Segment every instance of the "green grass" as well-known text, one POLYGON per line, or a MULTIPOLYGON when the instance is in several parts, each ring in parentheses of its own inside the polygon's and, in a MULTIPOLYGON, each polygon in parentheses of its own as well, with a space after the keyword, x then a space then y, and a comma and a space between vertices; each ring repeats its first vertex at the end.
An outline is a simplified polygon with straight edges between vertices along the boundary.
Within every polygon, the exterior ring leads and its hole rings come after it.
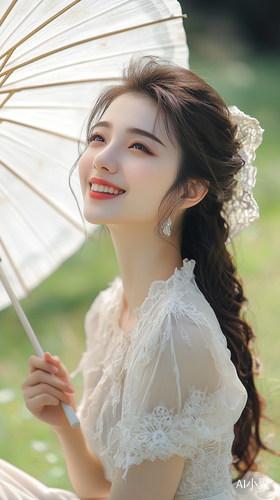
MULTIPOLYGON (((235 242, 239 270, 244 280, 245 291, 251 300, 248 318, 253 325, 257 338, 256 347, 261 356, 264 366, 258 381, 258 388, 267 398, 268 403, 266 413, 275 420, 275 424, 263 428, 263 435, 275 432, 275 437, 270 437, 269 446, 280 451, 279 405, 280 399, 280 371, 279 362, 280 340, 279 332, 280 314, 280 261, 279 200, 280 178, 278 163, 280 158, 278 134, 280 127, 280 107, 278 95, 279 81, 279 59, 256 58, 246 53, 242 60, 250 69, 249 74, 250 85, 241 87, 232 71, 239 66, 231 66, 226 58, 213 56, 208 46, 208 54, 197 49, 190 65, 222 94, 228 105, 235 104, 247 113, 257 117, 266 130, 263 144, 259 149, 255 164, 258 168, 258 181, 254 192, 260 206, 261 218, 235 242)), ((83 319, 85 313, 96 296, 119 271, 110 240, 106 234, 95 243, 89 242, 73 257, 66 262, 57 272, 31 293, 31 297, 22 301, 22 305, 44 349, 59 355, 70 371, 74 370, 84 349, 83 319)), ((48 427, 31 416, 25 408, 20 386, 27 373, 27 360, 33 350, 13 310, 10 308, 0 313, 0 456, 38 478, 49 486, 70 488, 61 451, 54 435, 48 427)), ((267 471, 273 479, 280 481, 280 458, 276 459, 266 453, 261 455, 267 471)), ((81 381, 78 376, 75 382, 77 393, 81 394, 81 381)))

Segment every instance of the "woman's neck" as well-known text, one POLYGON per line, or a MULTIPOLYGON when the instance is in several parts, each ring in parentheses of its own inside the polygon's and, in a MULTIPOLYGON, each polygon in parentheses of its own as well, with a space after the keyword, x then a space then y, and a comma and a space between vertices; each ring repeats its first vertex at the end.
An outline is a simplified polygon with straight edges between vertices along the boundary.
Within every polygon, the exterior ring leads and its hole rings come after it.
POLYGON ((133 318, 135 308, 140 307, 147 295, 151 283, 156 280, 166 280, 173 274, 176 267, 180 268, 182 265, 179 242, 173 235, 167 242, 156 238, 154 232, 154 228, 149 229, 146 225, 134 224, 132 225, 118 225, 109 227, 117 258, 122 278, 124 290, 124 306, 127 318, 133 318))

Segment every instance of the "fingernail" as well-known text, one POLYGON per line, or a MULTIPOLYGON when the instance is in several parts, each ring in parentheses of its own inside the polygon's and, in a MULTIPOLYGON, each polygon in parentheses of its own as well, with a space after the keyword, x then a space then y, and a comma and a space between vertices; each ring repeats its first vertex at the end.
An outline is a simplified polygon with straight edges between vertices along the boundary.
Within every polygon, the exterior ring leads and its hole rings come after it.
POLYGON ((76 391, 75 390, 73 387, 69 386, 67 386, 67 391, 72 393, 76 391))

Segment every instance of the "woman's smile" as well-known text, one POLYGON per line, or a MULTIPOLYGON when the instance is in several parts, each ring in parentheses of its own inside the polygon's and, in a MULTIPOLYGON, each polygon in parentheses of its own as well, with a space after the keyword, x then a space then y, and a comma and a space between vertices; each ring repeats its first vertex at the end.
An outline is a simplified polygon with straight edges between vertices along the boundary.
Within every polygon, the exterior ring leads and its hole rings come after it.
POLYGON ((122 188, 116 186, 103 179, 95 177, 93 177, 90 181, 90 189, 89 196, 93 199, 97 199, 102 200, 109 199, 122 194, 125 192, 122 188))

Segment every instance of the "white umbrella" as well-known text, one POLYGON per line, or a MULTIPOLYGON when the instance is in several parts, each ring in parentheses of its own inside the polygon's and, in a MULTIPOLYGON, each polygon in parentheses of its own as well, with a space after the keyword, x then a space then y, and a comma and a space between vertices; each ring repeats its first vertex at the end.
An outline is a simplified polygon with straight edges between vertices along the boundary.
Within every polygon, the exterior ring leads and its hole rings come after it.
MULTIPOLYGON (((120 78, 122 68, 134 54, 150 54, 164 57, 184 66, 188 66, 188 54, 180 4, 175 0, 109 0, 105 1, 79 0, 74 1, 64 0, 3 0, 0 6, 0 254, 6 274, 17 297, 21 298, 48 276, 67 258, 77 250, 84 240, 84 227, 74 199, 68 185, 68 173, 78 154, 77 143, 86 141, 82 129, 96 96, 104 83, 111 83, 120 78)), ((0 309, 10 304, 6 291, 0 282, 0 309)), ((80 197, 76 172, 73 177, 73 184, 80 197)))
MULTIPOLYGON (((11 300, 38 355, 42 356, 43 352, 17 300, 23 297, 49 275, 68 257, 75 252, 84 240, 84 225, 68 185, 69 170, 78 155, 77 143, 85 144, 85 136, 82 129, 93 103, 103 84, 118 81, 122 69, 132 56, 146 54, 160 56, 186 67, 188 66, 188 54, 180 4, 175 0, 51 0, 3 0, 0 4, 0 255, 2 262, 1 278, 6 287, 0 282, 0 309, 9 305, 11 300)), ((73 184, 80 200, 77 173, 73 177, 73 184)))

